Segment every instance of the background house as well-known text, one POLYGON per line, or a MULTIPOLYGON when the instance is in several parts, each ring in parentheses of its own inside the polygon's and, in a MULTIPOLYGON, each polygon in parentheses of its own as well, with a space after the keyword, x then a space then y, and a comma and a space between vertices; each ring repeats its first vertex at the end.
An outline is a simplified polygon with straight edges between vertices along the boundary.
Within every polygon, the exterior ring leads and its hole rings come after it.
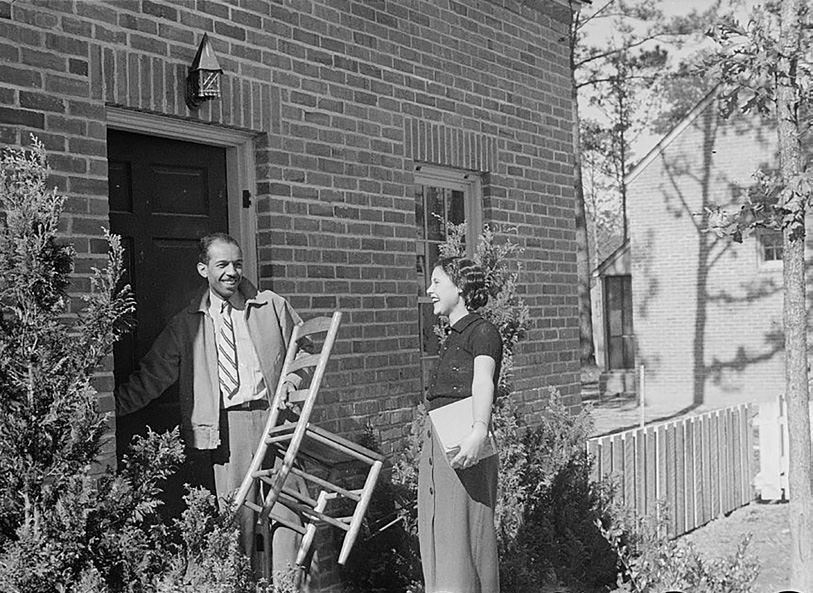
POLYGON ((781 234, 758 231, 739 244, 705 231, 703 218, 695 215, 714 205, 737 209, 755 183, 754 172, 777 167, 775 131, 770 122, 757 117, 734 114, 727 121, 719 116, 716 95, 712 93, 654 148, 628 176, 628 206, 636 363, 646 368, 646 404, 675 411, 698 406, 717 407, 733 403, 773 400, 783 389, 782 285, 781 234))

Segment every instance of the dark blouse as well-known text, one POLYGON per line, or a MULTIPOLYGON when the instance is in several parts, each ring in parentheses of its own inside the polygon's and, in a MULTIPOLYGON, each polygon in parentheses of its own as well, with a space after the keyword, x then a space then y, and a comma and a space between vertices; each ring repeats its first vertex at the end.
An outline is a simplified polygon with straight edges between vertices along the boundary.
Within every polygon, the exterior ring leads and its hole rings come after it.
POLYGON ((500 372, 502 356, 502 340, 496 327, 478 314, 470 313, 456 322, 452 327, 441 351, 438 363, 426 397, 430 411, 471 395, 475 357, 482 355, 490 356, 496 363, 494 378, 495 386, 500 372))

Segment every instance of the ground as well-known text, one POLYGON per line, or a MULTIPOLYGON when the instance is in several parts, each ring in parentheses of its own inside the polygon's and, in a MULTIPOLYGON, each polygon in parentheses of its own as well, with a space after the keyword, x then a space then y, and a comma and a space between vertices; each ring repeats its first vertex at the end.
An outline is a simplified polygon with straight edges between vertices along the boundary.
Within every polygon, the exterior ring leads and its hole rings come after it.
MULTIPOLYGON (((710 558, 723 556, 734 552, 743 535, 752 535, 747 551, 758 560, 761 568, 751 593, 778 593, 789 588, 789 560, 787 550, 789 540, 788 507, 787 503, 762 503, 755 501, 750 504, 712 522, 683 537, 688 541, 692 541, 700 552, 710 558)), ((679 411, 646 406, 643 411, 630 399, 611 398, 602 400, 598 399, 594 384, 589 380, 584 383, 583 399, 591 404, 596 435, 611 433, 639 426, 642 419, 648 424, 673 419, 681 415, 679 411)), ((691 413, 701 413, 709 410, 697 408, 691 413)))
POLYGON ((788 505, 784 503, 754 503, 733 512, 727 516, 716 520, 683 537, 694 543, 698 550, 709 557, 726 555, 734 552, 743 535, 751 534, 752 538, 747 550, 757 558, 761 566, 759 574, 751 593, 777 593, 789 588, 789 560, 787 550, 789 538, 788 515, 788 505))

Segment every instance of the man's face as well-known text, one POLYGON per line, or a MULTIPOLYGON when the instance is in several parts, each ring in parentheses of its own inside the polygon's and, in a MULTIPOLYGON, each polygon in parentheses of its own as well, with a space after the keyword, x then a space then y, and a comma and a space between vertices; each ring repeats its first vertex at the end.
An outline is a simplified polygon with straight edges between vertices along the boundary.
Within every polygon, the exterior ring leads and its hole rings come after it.
POLYGON ((209 246, 208 254, 209 258, 208 263, 198 263, 197 268, 200 275, 207 279, 210 289, 222 299, 227 300, 236 292, 242 277, 242 254, 238 246, 220 241, 216 241, 209 246))

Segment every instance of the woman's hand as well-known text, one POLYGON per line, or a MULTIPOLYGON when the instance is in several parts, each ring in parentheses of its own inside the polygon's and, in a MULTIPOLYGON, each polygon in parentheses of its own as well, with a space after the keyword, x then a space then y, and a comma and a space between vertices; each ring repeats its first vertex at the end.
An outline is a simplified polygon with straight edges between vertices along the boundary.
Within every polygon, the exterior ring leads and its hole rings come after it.
POLYGON ((453 469, 466 469, 476 464, 488 440, 488 435, 487 426, 482 422, 475 422, 469 434, 461 441, 460 448, 456 456, 451 460, 450 464, 453 469))

